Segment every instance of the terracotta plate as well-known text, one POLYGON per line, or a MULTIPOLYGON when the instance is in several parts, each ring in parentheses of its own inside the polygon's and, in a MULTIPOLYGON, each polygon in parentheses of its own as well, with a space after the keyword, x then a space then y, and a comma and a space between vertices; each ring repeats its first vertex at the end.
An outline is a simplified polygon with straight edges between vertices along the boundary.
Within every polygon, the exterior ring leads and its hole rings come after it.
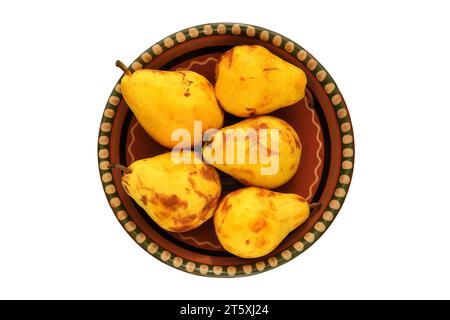
MULTIPOLYGON (((146 251, 168 265, 190 273, 208 276, 231 277, 250 275, 272 269, 294 258, 311 246, 325 231, 335 218, 343 203, 351 181, 354 158, 354 142, 350 117, 341 93, 329 74, 317 60, 303 48, 288 38, 266 29, 245 24, 213 23, 185 29, 169 36, 155 44, 141 54, 129 67, 133 70, 144 68, 171 70, 189 69, 204 75, 214 84, 214 72, 216 63, 223 52, 238 44, 257 44, 265 47, 285 60, 303 69, 308 77, 308 96, 296 104, 272 113, 291 124, 297 132, 303 145, 302 157, 298 172, 289 182, 277 190, 284 192, 297 193, 311 202, 319 202, 321 207, 315 210, 304 224, 295 230, 269 255, 256 259, 243 259, 232 255, 223 250, 215 235, 211 220, 195 230, 181 234, 167 232, 158 227, 148 216, 124 191, 120 183, 121 171, 108 169, 111 162, 128 165, 135 160, 156 155, 167 151, 150 138, 138 123, 122 97, 119 81, 112 91, 103 113, 98 142, 98 157, 101 180, 109 203, 119 221, 131 237, 146 251)), ((224 194, 242 186, 229 176, 221 174, 224 194)), ((236 117, 225 115, 225 125, 240 121, 236 117)))

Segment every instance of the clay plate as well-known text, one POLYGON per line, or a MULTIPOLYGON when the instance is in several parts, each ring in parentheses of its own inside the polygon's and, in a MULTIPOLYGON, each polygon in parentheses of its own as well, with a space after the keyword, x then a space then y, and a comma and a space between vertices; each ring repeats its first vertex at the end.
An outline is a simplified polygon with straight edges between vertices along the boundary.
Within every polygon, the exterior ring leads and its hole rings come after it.
MULTIPOLYGON (((294 258, 307 249, 322 235, 337 215, 347 194, 352 175, 354 159, 354 142, 350 117, 341 93, 329 74, 315 58, 299 45, 284 36, 263 28, 244 24, 222 23, 213 23, 189 28, 173 34, 155 44, 141 54, 130 66, 131 71, 146 68, 166 70, 193 70, 205 76, 214 84, 214 72, 216 63, 223 52, 238 44, 257 44, 265 47, 275 54, 304 70, 308 78, 307 97, 294 105, 279 110, 271 114, 286 120, 297 131, 303 146, 301 162, 298 172, 291 180, 275 191, 296 193, 304 197, 310 202, 319 202, 321 207, 313 211, 309 219, 301 226, 289 234, 281 244, 267 256, 256 259, 243 259, 232 255, 223 250, 215 235, 211 220, 195 230, 184 233, 173 233, 162 230, 148 216, 125 192, 120 183, 121 171, 109 169, 109 163, 129 164, 135 160, 153 156, 168 151, 150 138, 138 123, 122 97, 120 87, 120 79, 110 95, 103 114, 98 141, 98 157, 101 180, 109 203, 118 220, 128 233, 142 248, 161 261, 180 270, 204 276, 233 277, 251 275, 272 269, 294 258)), ((242 186, 238 182, 222 173, 223 195, 242 186)), ((226 114, 225 125, 235 123, 241 119, 226 114)))

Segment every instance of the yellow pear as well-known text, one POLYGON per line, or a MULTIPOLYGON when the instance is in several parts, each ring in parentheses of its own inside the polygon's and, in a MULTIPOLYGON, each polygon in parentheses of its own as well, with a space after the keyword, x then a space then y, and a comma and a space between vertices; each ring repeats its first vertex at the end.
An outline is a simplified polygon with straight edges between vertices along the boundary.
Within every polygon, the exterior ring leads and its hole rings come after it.
POLYGON ((309 217, 310 209, 307 201, 300 196, 295 194, 283 194, 260 188, 253 187, 249 187, 234 191, 226 196, 219 205, 214 215, 214 224, 217 236, 224 249, 237 256, 244 258, 255 258, 263 256, 274 250, 290 232, 302 224, 309 217))
POLYGON ((221 188, 219 177, 215 169, 203 163, 197 158, 197 163, 193 163, 196 156, 193 152, 189 152, 188 157, 190 164, 178 163, 172 159, 171 153, 167 153, 150 158, 135 161, 128 168, 118 165, 114 166, 124 171, 121 181, 125 190, 147 213, 156 223, 164 229, 175 232, 184 232, 198 227, 212 216, 220 198, 221 188))
MULTIPOLYGON (((117 60, 117 64, 125 73, 121 81, 121 90, 124 98, 136 117, 138 121, 148 134, 156 141, 167 148, 171 148, 178 144, 178 138, 173 141, 171 136, 175 129, 186 129, 194 138, 194 120, 201 121, 203 131, 212 128, 221 128, 223 124, 223 113, 216 100, 213 87, 209 81, 200 74, 190 71, 167 71, 143 69, 131 73, 123 63, 117 60)), ((195 142, 192 137, 191 145, 195 142)))
POLYGON ((212 142, 205 146, 203 150, 203 158, 205 162, 230 175, 246 186, 257 186, 271 189, 279 187, 291 179, 297 171, 300 161, 302 147, 296 131, 287 122, 272 116, 261 116, 244 120, 233 125, 221 129, 211 136, 212 142))
POLYGON ((264 47, 257 45, 241 45, 233 48, 225 53, 221 58, 216 68, 216 81, 215 88, 216 96, 222 106, 227 112, 240 117, 248 117, 254 115, 264 115, 283 107, 296 103, 304 97, 307 80, 305 73, 299 68, 285 61, 272 53, 264 47))

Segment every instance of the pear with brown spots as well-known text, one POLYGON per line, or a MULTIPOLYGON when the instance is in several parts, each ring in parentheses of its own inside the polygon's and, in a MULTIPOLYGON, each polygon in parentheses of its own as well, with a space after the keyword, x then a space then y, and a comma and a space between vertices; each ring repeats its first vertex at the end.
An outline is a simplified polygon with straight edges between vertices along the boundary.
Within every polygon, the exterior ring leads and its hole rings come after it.
POLYGON ((205 162, 230 175, 246 186, 256 186, 271 189, 279 187, 291 179, 297 171, 300 161, 302 146, 296 131, 286 122, 273 116, 261 116, 244 120, 233 125, 221 129, 211 137, 212 142, 204 147, 203 156, 205 162))
MULTIPOLYGON (((119 60, 117 64, 125 73, 121 80, 121 91, 126 102, 133 112, 140 124, 151 137, 160 144, 168 148, 176 146, 180 141, 176 139, 172 140, 172 134, 178 129, 183 129, 190 133, 190 137, 194 137, 194 121, 201 121, 203 131, 213 128, 221 128, 223 123, 223 113, 216 100, 213 86, 204 76, 192 71, 168 71, 144 69, 138 70, 133 73, 119 60)), ((180 143, 193 145, 195 141, 191 140, 180 143)))
POLYGON ((233 192, 224 197, 217 209, 214 215, 214 223, 217 236, 224 249, 237 256, 244 258, 255 258, 264 256, 274 250, 283 240, 289 233, 306 221, 310 214, 310 209, 306 200, 297 194, 284 194, 260 188, 252 187, 248 187, 233 192))
POLYGON ((229 50, 222 56, 216 68, 216 80, 215 88, 216 96, 222 106, 227 112, 240 117, 245 117, 268 114, 280 108, 291 105, 299 101, 304 97, 307 80, 305 73, 299 68, 285 61, 262 46, 254 45, 240 45, 229 50))
POLYGON ((157 156, 133 162, 128 168, 117 165, 116 166, 124 171, 121 181, 124 189, 146 212, 159 226, 166 230, 174 232, 184 232, 196 228, 212 217, 213 213, 217 206, 221 191, 221 186, 218 174, 214 168, 206 165, 197 158, 195 164, 193 160, 197 156, 190 151, 188 157, 190 164, 172 162, 171 153, 167 153, 157 156))

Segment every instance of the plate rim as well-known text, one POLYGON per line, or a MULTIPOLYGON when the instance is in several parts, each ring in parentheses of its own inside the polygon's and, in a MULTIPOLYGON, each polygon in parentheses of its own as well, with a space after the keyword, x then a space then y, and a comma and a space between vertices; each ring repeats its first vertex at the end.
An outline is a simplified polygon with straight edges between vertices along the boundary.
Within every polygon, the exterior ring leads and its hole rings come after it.
POLYGON ((292 245, 280 253, 255 262, 228 266, 199 263, 177 256, 154 242, 141 231, 123 206, 113 180, 110 164, 109 145, 111 130, 117 108, 122 98, 120 87, 120 77, 109 97, 103 112, 98 136, 97 155, 101 182, 108 202, 120 224, 138 245, 157 259, 174 268, 195 275, 214 277, 237 277, 258 274, 276 268, 297 257, 315 243, 331 225, 341 208, 348 193, 353 174, 355 150, 353 127, 345 101, 338 87, 332 77, 320 63, 308 51, 292 40, 280 34, 263 27, 242 23, 220 22, 216 23, 208 23, 190 27, 174 33, 152 45, 138 56, 131 64, 129 68, 134 71, 141 69, 154 58, 169 49, 179 44, 201 37, 228 35, 243 36, 262 40, 282 49, 302 63, 316 78, 325 92, 333 107, 339 127, 341 147, 339 178, 334 188, 332 197, 325 210, 312 228, 292 245))

